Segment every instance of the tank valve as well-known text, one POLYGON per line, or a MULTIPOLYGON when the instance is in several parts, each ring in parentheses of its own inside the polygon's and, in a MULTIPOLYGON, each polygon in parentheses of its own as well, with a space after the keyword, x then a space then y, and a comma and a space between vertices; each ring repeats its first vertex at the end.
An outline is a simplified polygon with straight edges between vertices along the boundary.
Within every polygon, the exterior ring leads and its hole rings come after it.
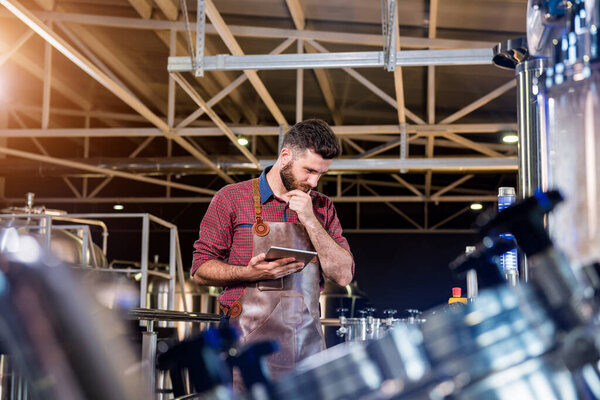
POLYGON ((383 313, 385 317, 386 325, 388 326, 392 326, 395 320, 394 315, 397 314, 397 310, 395 309, 387 309, 383 311, 383 313))
POLYGON ((345 335, 346 334, 348 330, 346 326, 346 314, 349 310, 346 308, 337 308, 336 311, 338 314, 340 324, 340 328, 336 331, 336 335, 341 337, 345 335))

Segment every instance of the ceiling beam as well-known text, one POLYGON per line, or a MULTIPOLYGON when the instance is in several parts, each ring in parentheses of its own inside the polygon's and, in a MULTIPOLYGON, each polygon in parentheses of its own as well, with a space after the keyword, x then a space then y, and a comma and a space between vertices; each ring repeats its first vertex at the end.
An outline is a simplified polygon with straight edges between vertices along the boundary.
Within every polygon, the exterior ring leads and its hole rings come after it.
POLYGON ((33 31, 27 28, 27 31, 7 50, 0 54, 0 67, 15 53, 34 35, 33 31))
MULTIPOLYGON (((344 71, 364 85, 364 86, 393 107, 397 109, 398 105, 397 101, 390 96, 371 82, 369 81, 356 71, 354 69, 346 67, 347 68, 342 68, 344 71)), ((405 107, 404 109, 407 116, 409 118, 418 124, 424 124, 425 122, 420 118, 405 107)), ((308 43, 322 53, 330 53, 327 49, 321 45, 313 41, 309 40, 308 43)))
MULTIPOLYGON (((250 124, 255 125, 258 123, 258 115, 252 108, 248 107, 248 101, 245 99, 240 90, 234 90, 229 93, 228 97, 237 107, 246 118, 250 124)), ((211 76, 222 88, 225 88, 235 80, 230 78, 225 71, 212 71, 208 74, 208 78, 197 78, 196 80, 200 82, 204 80, 209 80, 211 76)), ((205 56, 215 55, 219 52, 214 45, 213 41, 205 38, 204 49, 205 56)), ((272 54, 278 54, 277 52, 272 54)), ((211 95, 216 95, 216 93, 211 95)))
POLYGON ((202 108, 215 124, 221 129, 223 133, 246 158, 258 167, 258 161, 254 155, 244 146, 238 143, 237 137, 219 116, 212 109, 193 88, 185 78, 180 73, 172 73, 171 75, 180 86, 198 106, 202 108))
MULTIPOLYGON (((405 213, 397 207, 391 203, 389 202, 387 202, 383 203, 399 215, 401 216, 407 221, 418 229, 424 229, 421 225, 416 222, 405 213)), ((374 190, 367 185, 361 182, 360 181, 361 186, 371 193, 371 194, 375 196, 379 196, 379 194, 374 190)))
MULTIPOLYGON (((0 137, 27 137, 31 136, 46 137, 130 137, 159 136, 164 135, 160 129, 145 127, 141 128, 94 128, 88 129, 84 128, 50 129, 46 130, 36 129, 0 129, 0 137)), ((477 134, 484 134, 497 133, 508 130, 516 130, 518 126, 514 123, 490 123, 486 124, 407 125, 407 133, 425 136, 436 135, 442 135, 446 133, 477 134)), ((399 125, 343 125, 331 127, 337 136, 363 136, 398 135, 400 131, 399 125)), ((229 126, 234 133, 248 136, 279 136, 280 127, 275 126, 229 126)), ((224 135, 219 127, 187 127, 189 128, 176 129, 172 132, 183 137, 211 137, 224 135)), ((90 116, 112 118, 111 113, 106 114, 102 112, 95 113, 91 111, 90 116)), ((77 113, 59 109, 56 113, 61 112, 66 115, 77 115, 77 113)), ((24 111, 34 111, 39 112, 40 108, 24 107, 24 111)), ((17 111, 22 107, 16 106, 17 111)))
MULTIPOLYGON (((317 40, 330 43, 346 43, 381 48, 381 34, 372 34, 326 31, 286 29, 251 26, 228 25, 233 35, 240 37, 279 38, 283 39, 292 38, 307 40, 317 40)), ((123 28, 128 29, 157 30, 166 30, 175 29, 179 31, 186 31, 185 21, 146 20, 139 18, 117 17, 113 16, 57 12, 35 12, 34 14, 40 18, 46 20, 72 22, 88 25, 123 28)), ((481 48, 492 48, 498 43, 491 41, 483 41, 444 39, 432 39, 420 37, 401 36, 402 48, 425 49, 423 48, 440 49, 481 48)), ((213 24, 206 24, 206 34, 216 34, 217 30, 213 24)), ((10 13, 0 10, 0 17, 12 16, 10 13)), ((195 30, 195 26, 191 25, 190 29, 195 30)))
POLYGON ((432 231, 434 231, 441 226, 455 219, 459 216, 470 210, 470 206, 467 206, 449 216, 435 224, 429 228, 432 231))
MULTIPOLYGON (((121 77, 127 85, 140 94, 143 99, 157 108, 163 115, 167 115, 167 102, 151 89, 149 85, 140 76, 139 72, 131 68, 124 63, 121 56, 114 53, 106 41, 99 37, 82 26, 71 25, 68 28, 113 71, 121 77)), ((128 87, 126 90, 130 91, 128 87)))
MULTIPOLYGON (((212 97, 216 95, 220 90, 216 82, 212 79, 196 78, 196 80, 201 87, 212 97)), ((224 102, 218 106, 232 122, 239 122, 241 117, 240 111, 224 102)), ((170 31, 155 31, 155 35, 164 43, 167 48, 170 48, 170 31)), ((189 56, 188 47, 183 44, 179 38, 176 40, 176 54, 189 56)), ((215 71, 215 77, 225 73, 222 71, 215 71)), ((244 110, 241 106, 240 109, 244 110)))
POLYGON ((465 138, 461 136, 454 133, 448 132, 444 132, 439 135, 442 136, 450 140, 463 145, 469 148, 491 157, 501 157, 504 156, 500 153, 487 147, 484 145, 465 138))
POLYGON ((178 4, 176 0, 154 0, 160 10, 164 13, 168 20, 173 21, 177 20, 179 12, 178 4))
POLYGON ((142 18, 147 19, 151 18, 153 8, 152 4, 152 0, 128 0, 130 4, 142 18))
POLYGON ((486 104, 500 96, 505 93, 516 87, 516 79, 513 79, 508 82, 495 89, 473 102, 454 113, 440 121, 440 124, 452 123, 486 104))
MULTIPOLYGON (((241 74, 240 76, 230 83, 208 101, 207 102, 208 107, 212 107, 229 94, 233 94, 236 88, 248 79, 247 75, 241 74)), ((183 128, 187 126, 204 114, 203 108, 199 108, 183 120, 175 127, 178 129, 183 128)), ((270 52, 270 54, 279 54, 292 44, 295 39, 287 39, 270 52)), ((256 118, 256 121, 249 120, 250 124, 255 125, 258 119, 256 115, 253 111, 251 115, 246 117, 251 118, 256 118)), ((244 110, 249 111, 251 108, 244 104, 241 108, 244 110)))
MULTIPOLYGON (((336 108, 335 99, 333 88, 329 75, 325 69, 315 68, 317 69, 313 69, 321 92, 328 108, 331 114, 334 125, 342 125, 341 111, 336 108)), ((297 30, 303 30, 306 25, 306 20, 303 8, 299 0, 286 0, 287 7, 292 17, 295 26, 297 30)), ((303 44, 304 50, 308 53, 317 53, 318 51, 307 43, 303 41, 300 42, 303 44)))
POLYGON ((191 154, 208 165, 221 177, 228 183, 233 183, 233 180, 222 171, 207 157, 192 146, 187 140, 172 132, 167 124, 164 120, 153 113, 148 107, 113 80, 96 66, 88 60, 68 43, 49 28, 16 0, 0 0, 0 3, 12 12, 27 25, 74 63, 94 79, 143 116, 151 123, 161 130, 167 138, 172 139, 191 154))
MULTIPOLYGON (((72 89, 70 84, 62 80, 55 77, 51 83, 52 88, 74 104, 86 110, 90 110, 92 107, 92 103, 90 102, 80 94, 73 89, 72 89)), ((44 70, 37 65, 39 61, 18 53, 14 53, 10 60, 20 66, 24 70, 28 72, 35 77, 39 79, 43 82, 44 78, 44 70)), ((0 39, 0 51, 5 51, 11 47, 0 39)))
MULTIPOLYGON (((142 150, 147 147, 147 145, 155 138, 149 137, 139 145, 134 150, 134 151, 130 153, 129 158, 133 158, 137 157, 142 150)), ((109 176, 103 180, 105 181, 100 182, 94 189, 87 197, 94 197, 114 178, 109 176)))
POLYGON ((54 9, 55 5, 55 0, 34 0, 36 4, 46 11, 51 11, 54 9))
POLYGON ((157 179, 120 171, 92 166, 88 164, 33 153, 4 147, 0 147, 0 153, 16 157, 39 161, 51 164, 63 166, 98 173, 109 176, 118 177, 157 185, 166 186, 178 189, 204 194, 214 194, 215 191, 194 186, 170 182, 157 179))
POLYGON ((431 199, 438 198, 443 194, 457 187, 458 186, 474 177, 476 175, 470 174, 462 177, 450 184, 439 190, 430 197, 433 198, 431 199))
POLYGON ((302 6, 299 0, 286 0, 286 4, 289 11, 293 20, 295 26, 297 30, 302 30, 305 28, 306 22, 305 14, 302 6))
MULTIPOLYGON (((206 0, 205 6, 207 16, 210 20, 227 47, 233 55, 245 55, 238 43, 233 34, 227 25, 211 0, 206 0)), ((249 80, 278 124, 282 125, 287 132, 289 126, 282 113, 277 105, 267 90, 262 81, 258 76, 257 72, 253 70, 243 70, 249 80)))
MULTIPOLYGON (((332 116, 335 125, 342 125, 342 114, 336 104, 333 88, 329 74, 326 69, 313 69, 322 94, 326 104, 332 116)), ((304 47, 307 53, 315 53, 318 51, 307 42, 304 42, 304 47)))

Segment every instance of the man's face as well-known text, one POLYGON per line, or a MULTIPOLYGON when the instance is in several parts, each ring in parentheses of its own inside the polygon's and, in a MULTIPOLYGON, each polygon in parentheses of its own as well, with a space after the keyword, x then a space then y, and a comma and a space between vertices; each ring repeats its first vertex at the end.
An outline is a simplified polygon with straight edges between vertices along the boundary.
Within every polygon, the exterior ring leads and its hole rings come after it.
POLYGON ((298 153, 298 151, 285 162, 284 161, 280 172, 280 176, 284 186, 288 192, 296 189, 304 192, 308 192, 317 186, 318 181, 322 174, 326 173, 332 161, 323 158, 311 150, 305 150, 298 153))

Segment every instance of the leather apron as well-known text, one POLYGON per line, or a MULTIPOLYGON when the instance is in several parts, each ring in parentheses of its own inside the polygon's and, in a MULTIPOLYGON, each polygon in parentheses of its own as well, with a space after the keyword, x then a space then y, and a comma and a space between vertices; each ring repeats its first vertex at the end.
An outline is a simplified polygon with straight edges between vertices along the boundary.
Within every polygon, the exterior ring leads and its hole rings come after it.
MULTIPOLYGON (((277 340, 281 350, 265 358, 273 379, 292 370, 299 361, 326 348, 320 321, 319 301, 321 272, 316 258, 300 271, 279 279, 252 282, 247 285, 238 301, 241 305, 241 312, 238 316, 230 318, 230 324, 238 328, 244 343, 266 340, 277 340)), ((258 179, 253 179, 253 197, 256 222, 252 227, 253 241, 253 257, 268 250, 270 246, 276 246, 315 251, 304 225, 294 223, 278 222, 262 222, 261 206, 258 179)))

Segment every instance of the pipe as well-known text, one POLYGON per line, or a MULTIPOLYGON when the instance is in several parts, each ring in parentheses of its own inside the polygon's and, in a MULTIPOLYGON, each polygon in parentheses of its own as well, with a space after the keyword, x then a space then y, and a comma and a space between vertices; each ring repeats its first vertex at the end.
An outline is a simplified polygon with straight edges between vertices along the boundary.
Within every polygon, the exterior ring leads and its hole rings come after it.
POLYGON ((518 63, 515 69, 517 81, 517 105, 519 146, 518 151, 518 195, 521 199, 533 196, 536 189, 542 188, 540 136, 541 122, 541 113, 537 98, 537 80, 543 72, 547 64, 546 59, 533 59, 518 63))

